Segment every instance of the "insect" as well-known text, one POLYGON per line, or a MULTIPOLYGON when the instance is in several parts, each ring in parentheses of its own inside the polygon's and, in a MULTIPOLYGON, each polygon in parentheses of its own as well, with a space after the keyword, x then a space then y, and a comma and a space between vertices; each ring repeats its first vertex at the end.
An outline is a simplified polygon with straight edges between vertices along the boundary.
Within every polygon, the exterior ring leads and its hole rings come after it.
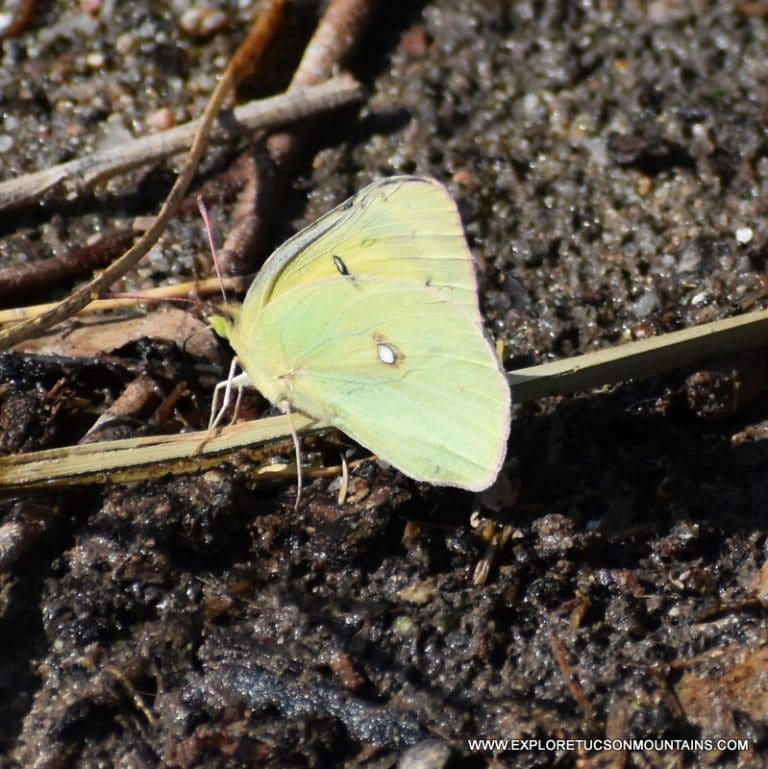
POLYGON ((473 262, 457 209, 446 188, 433 179, 401 175, 372 183, 284 243, 272 254, 254 280, 240 308, 210 320, 215 331, 229 340, 245 373, 232 382, 239 387, 250 383, 275 405, 285 405, 334 426, 416 481, 482 491, 495 481, 504 460, 510 425, 510 392, 507 378, 483 329, 473 262))

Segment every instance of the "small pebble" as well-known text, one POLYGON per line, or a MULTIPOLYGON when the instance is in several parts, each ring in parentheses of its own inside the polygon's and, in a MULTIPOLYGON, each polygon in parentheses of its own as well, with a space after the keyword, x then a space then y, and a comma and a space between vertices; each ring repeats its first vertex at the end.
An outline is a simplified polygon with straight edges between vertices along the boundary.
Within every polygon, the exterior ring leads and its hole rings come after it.
POLYGON ((421 58, 428 52, 430 40, 424 25, 418 25, 404 32, 400 40, 400 49, 404 54, 410 58, 421 58))
POLYGON ((169 129, 175 125, 175 119, 172 110, 168 108, 160 108, 148 116, 146 120, 146 123, 149 128, 156 131, 161 131, 169 129))
POLYGON ((633 311, 636 318, 641 319, 647 318, 649 316, 660 306, 658 295, 655 290, 649 290, 633 304, 633 311))
POLYGON ((678 263, 678 272, 695 272, 700 268, 702 261, 702 254, 700 249, 694 241, 685 246, 680 255, 678 263))
POLYGON ((649 177, 645 176, 641 176, 637 182, 637 190, 638 194, 642 197, 646 196, 652 191, 653 187, 653 182, 649 177))
POLYGON ((452 182, 462 187, 469 189, 478 189, 482 184, 480 180, 474 172, 466 168, 456 170, 452 176, 452 182))
POLYGON ((397 763, 397 769, 443 769, 450 758, 451 750, 448 744, 441 740, 435 739, 427 739, 411 747, 402 753, 397 763))
POLYGON ((204 37, 212 35, 227 26, 229 20, 228 17, 222 10, 205 6, 197 6, 184 11, 179 20, 180 27, 184 33, 192 37, 204 37))
POLYGON ((80 0, 80 9, 84 12, 94 16, 99 14, 101 10, 102 6, 101 0, 80 0))
POLYGON ((98 51, 94 51, 86 54, 86 62, 89 67, 94 70, 103 68, 105 61, 104 54, 98 51))
POLYGON ((122 55, 126 55, 137 49, 139 42, 136 36, 129 32, 125 32, 117 37, 115 44, 115 48, 116 52, 122 55))

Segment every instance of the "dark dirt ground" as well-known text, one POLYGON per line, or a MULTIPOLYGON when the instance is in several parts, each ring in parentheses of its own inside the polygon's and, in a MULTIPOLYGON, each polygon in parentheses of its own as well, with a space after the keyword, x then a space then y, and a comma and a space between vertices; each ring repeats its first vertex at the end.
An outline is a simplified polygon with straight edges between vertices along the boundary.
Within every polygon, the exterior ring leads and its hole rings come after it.
MULTIPOLYGON (((45 767, 394 766, 732 766, 765 765, 768 748, 767 566, 768 416, 763 358, 760 354, 584 394, 517 406, 505 476, 520 493, 503 495, 496 517, 509 536, 482 587, 471 578, 487 547, 468 521, 481 504, 468 494, 425 487, 369 462, 357 471, 364 492, 340 509, 331 480, 314 480, 298 513, 292 513, 295 484, 254 485, 224 470, 131 485, 29 493, 4 500, 0 549, 10 567, 0 579, 0 765, 45 767), (466 739, 742 738, 748 749, 592 752, 568 750, 471 751, 466 739)), ((362 108, 323 122, 274 224, 275 243, 373 179, 397 173, 430 174, 452 185, 477 260, 489 330, 505 342, 507 369, 572 355, 762 307, 768 298, 768 19, 755 7, 709 2, 592 3, 437 0, 385 4, 352 68, 371 91, 362 108)), ((232 24, 204 39, 184 37, 178 18, 186 3, 103 3, 101 15, 89 16, 73 3, 41 3, 28 31, 4 43, 0 76, 0 168, 5 179, 83 154, 103 142, 146 132, 147 118, 168 106, 179 123, 199 114, 218 74, 244 33, 251 10, 224 6, 232 24)), ((211 384, 226 371, 171 344, 143 339, 110 351, 110 361, 48 359, 20 354, 1 358, 3 448, 7 453, 73 443, 139 370, 167 394, 182 377, 191 383, 170 422, 204 420, 211 384)), ((155 168, 73 200, 29 207, 0 219, 2 267, 54 255, 156 211, 172 177, 155 168)), ((127 285, 140 287, 211 273, 196 213, 176 221, 127 285)), ((309 2, 292 6, 292 28, 270 60, 268 77, 282 88, 320 10, 309 2)), ((236 153, 219 150, 206 161, 205 173, 214 177, 236 153)), ((231 213, 226 202, 211 212, 223 230, 231 213)))

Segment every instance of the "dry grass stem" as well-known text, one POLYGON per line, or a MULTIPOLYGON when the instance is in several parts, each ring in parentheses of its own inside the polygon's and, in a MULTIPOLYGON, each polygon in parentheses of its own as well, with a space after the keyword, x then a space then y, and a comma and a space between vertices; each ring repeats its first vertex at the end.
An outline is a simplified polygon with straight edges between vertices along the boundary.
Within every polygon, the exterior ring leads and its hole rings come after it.
MULTIPOLYGON (((248 288, 253 276, 225 277, 221 283, 216 277, 200 281, 193 281, 153 288, 128 296, 114 296, 93 301, 81 310, 79 314, 92 314, 130 308, 135 308, 145 302, 154 302, 184 298, 195 298, 219 293, 222 288, 228 292, 241 293, 248 288)), ((0 324, 16 323, 37 317, 55 307, 56 303, 43 304, 0 310, 0 324)))

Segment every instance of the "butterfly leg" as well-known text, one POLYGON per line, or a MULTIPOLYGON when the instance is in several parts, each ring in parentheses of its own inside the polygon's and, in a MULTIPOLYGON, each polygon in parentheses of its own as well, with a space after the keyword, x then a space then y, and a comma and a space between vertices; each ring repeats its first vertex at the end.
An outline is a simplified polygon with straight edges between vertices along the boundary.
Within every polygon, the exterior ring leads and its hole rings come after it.
POLYGON ((211 406, 211 415, 209 419, 209 425, 204 436, 195 449, 196 454, 201 453, 208 442, 213 436, 216 429, 222 421, 232 401, 233 390, 237 390, 237 394, 233 414, 230 423, 234 422, 237 417, 242 398, 243 389, 251 383, 248 377, 244 372, 236 376, 237 358, 235 357, 231 364, 227 379, 220 382, 215 386, 211 406))
POLYGON ((237 416, 241 402, 243 389, 249 382, 247 374, 234 375, 238 365, 238 359, 234 356, 226 380, 221 381, 215 386, 212 401, 208 430, 210 431, 218 427, 232 402, 232 392, 236 388, 237 394, 233 416, 231 421, 234 422, 237 416))

